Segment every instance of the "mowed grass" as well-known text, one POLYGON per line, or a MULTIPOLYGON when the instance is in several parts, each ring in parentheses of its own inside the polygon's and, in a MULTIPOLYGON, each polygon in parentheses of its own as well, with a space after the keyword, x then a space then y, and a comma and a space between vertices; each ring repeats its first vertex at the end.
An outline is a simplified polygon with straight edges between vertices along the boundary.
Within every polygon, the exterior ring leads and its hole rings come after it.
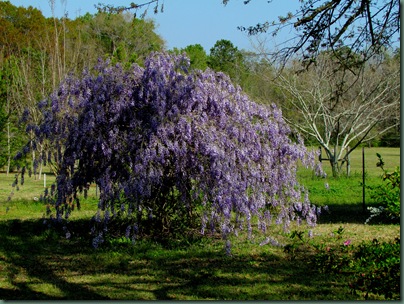
MULTIPOLYGON (((15 300, 98 300, 103 299, 126 300, 362 300, 364 295, 351 293, 345 276, 334 274, 321 274, 309 263, 311 252, 301 251, 296 256, 292 256, 279 247, 269 245, 259 246, 263 238, 257 237, 250 240, 242 235, 238 238, 232 238, 232 256, 226 256, 223 241, 217 236, 195 236, 173 238, 164 242, 158 242, 151 239, 138 240, 134 245, 124 238, 108 240, 98 251, 91 247, 90 227, 88 220, 94 213, 97 205, 94 188, 90 199, 82 201, 82 210, 73 212, 69 227, 73 237, 66 239, 62 228, 50 229, 43 223, 45 208, 41 202, 32 200, 43 192, 43 180, 36 181, 27 177, 19 191, 15 191, 11 201, 7 200, 12 188, 12 179, 0 173, 0 299, 15 300)), ((334 179, 329 176, 325 179, 314 178, 310 172, 300 171, 302 183, 308 187, 312 201, 320 205, 329 204, 330 213, 321 217, 318 225, 313 230, 314 237, 310 241, 316 244, 339 244, 348 239, 355 245, 367 240, 392 240, 400 235, 400 225, 363 225, 368 214, 362 212, 362 196, 356 185, 361 179, 361 152, 352 155, 352 177, 334 179), (335 233, 340 227, 345 228, 342 236, 335 233), (331 185, 329 191, 324 187, 324 183, 331 185), (355 157, 360 161, 360 165, 356 165, 355 157)), ((375 166, 377 160, 375 152, 382 154, 388 169, 399 165, 400 149, 373 148, 366 149, 367 175, 368 182, 378 183, 381 170, 375 166)), ((273 227, 273 234, 282 245, 291 242, 290 238, 277 227, 273 227)), ((291 230, 303 231, 307 239, 309 228, 293 226, 291 230)), ((380 296, 370 294, 370 299, 383 300, 380 296)), ((48 175, 46 180, 51 181, 52 177, 48 175)))
MULTIPOLYGON (((326 178, 320 178, 316 177, 312 170, 308 170, 301 168, 298 172, 301 182, 308 190, 311 202, 322 207, 326 205, 330 208, 330 214, 325 214, 320 219, 320 223, 340 221, 338 222, 362 223, 366 220, 369 214, 366 208, 374 205, 370 197, 371 191, 365 187, 365 197, 363 197, 363 188, 362 149, 358 148, 351 153, 351 170, 349 178, 345 176, 346 168, 343 168, 341 176, 337 178, 332 177, 331 167, 328 161, 322 161, 324 171, 328 174, 326 178), (365 212, 362 211, 365 207, 365 212)), ((374 148, 365 148, 365 186, 376 186, 383 182, 381 178, 383 172, 380 167, 376 166, 378 160, 376 153, 381 154, 385 163, 384 169, 388 171, 394 171, 400 164, 400 148, 393 148, 378 147, 374 148)))

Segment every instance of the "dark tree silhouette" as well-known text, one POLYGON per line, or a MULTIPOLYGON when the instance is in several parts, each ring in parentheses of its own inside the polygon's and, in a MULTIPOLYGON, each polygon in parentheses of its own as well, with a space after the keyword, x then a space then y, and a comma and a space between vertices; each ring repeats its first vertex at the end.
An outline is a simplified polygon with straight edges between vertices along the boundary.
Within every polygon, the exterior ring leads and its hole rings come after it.
POLYGON ((135 11, 134 16, 136 17, 139 10, 139 9, 143 9, 143 11, 140 18, 144 18, 148 12, 148 8, 152 7, 154 13, 158 13, 159 9, 162 13, 164 10, 164 1, 155 0, 151 0, 149 1, 143 1, 140 3, 136 3, 132 2, 127 6, 120 6, 108 5, 101 3, 100 3, 95 7, 97 8, 99 12, 117 13, 121 13, 125 11, 135 11))
MULTIPOLYGON (((334 0, 330 1, 308 0, 300 2, 300 7, 295 13, 289 12, 284 16, 278 17, 277 21, 266 21, 253 26, 239 26, 240 30, 245 31, 250 35, 255 35, 261 33, 270 33, 274 36, 281 30, 287 27, 294 27, 296 34, 292 43, 281 47, 271 56, 284 63, 295 54, 302 55, 306 65, 311 64, 320 52, 326 50, 337 50, 345 46, 352 50, 352 58, 339 57, 339 61, 346 69, 348 65, 361 65, 377 54, 394 45, 399 40, 400 20, 400 4, 398 0, 334 0)), ((246 0, 243 4, 248 4, 254 1, 246 0)), ((230 0, 222 0, 225 6, 230 0)), ((272 5, 276 5, 272 1, 268 1, 272 5)))

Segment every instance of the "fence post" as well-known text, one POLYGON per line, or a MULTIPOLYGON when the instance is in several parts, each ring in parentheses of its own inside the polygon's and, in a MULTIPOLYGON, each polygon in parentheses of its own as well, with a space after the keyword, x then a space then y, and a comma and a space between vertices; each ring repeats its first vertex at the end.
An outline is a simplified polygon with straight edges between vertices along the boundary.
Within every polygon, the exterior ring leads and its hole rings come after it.
POLYGON ((367 211, 366 210, 365 199, 365 151, 363 146, 362 149, 362 187, 363 205, 363 212, 367 211))
POLYGON ((322 163, 322 149, 320 145, 319 150, 319 162, 322 163))

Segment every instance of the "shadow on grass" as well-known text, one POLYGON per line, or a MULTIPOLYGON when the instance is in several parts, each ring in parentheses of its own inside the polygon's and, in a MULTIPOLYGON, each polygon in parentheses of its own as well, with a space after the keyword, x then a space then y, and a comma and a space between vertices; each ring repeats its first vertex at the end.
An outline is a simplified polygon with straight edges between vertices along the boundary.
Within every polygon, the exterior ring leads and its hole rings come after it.
MULTIPOLYGON (((319 217, 317 223, 320 224, 335 224, 339 223, 344 224, 344 223, 357 224, 364 224, 371 214, 369 210, 366 209, 369 207, 376 207, 379 205, 371 204, 366 204, 364 209, 362 203, 357 203, 353 204, 328 204, 329 212, 323 212, 319 217)), ((376 225, 385 224, 390 224, 395 223, 390 220, 384 221, 383 219, 377 220, 380 218, 374 218, 367 224, 371 225, 378 224, 376 225)))
POLYGON ((201 300, 213 299, 228 300, 299 300, 332 299, 348 300, 357 298, 350 294, 346 284, 331 276, 321 275, 309 266, 306 259, 288 260, 280 249, 267 246, 254 249, 234 250, 234 256, 225 256, 222 242, 212 245, 205 239, 185 247, 168 250, 152 241, 140 242, 136 245, 124 244, 97 250, 91 249, 86 220, 75 222, 74 237, 69 241, 44 228, 42 221, 24 221, 13 220, 0 222, 0 299, 12 300, 43 299, 95 300, 102 299, 129 300, 168 300, 172 299, 201 300), (48 290, 43 286, 51 286, 48 290))
POLYGON ((0 299, 14 300, 15 299, 31 300, 46 299, 77 299, 81 298, 90 299, 107 299, 79 284, 71 283, 55 273, 56 268, 54 262, 74 253, 71 249, 65 248, 56 242, 52 243, 52 241, 55 237, 44 225, 42 220, 32 221, 9 220, 11 221, 0 222, 0 251, 2 255, 0 261, 1 264, 5 264, 6 271, 3 270, 3 281, 5 275, 13 287, 12 289, 0 288, 0 299), (53 296, 37 290, 30 287, 38 284, 46 284, 61 291, 65 295, 61 296, 53 296))
POLYGON ((362 203, 357 203, 353 204, 328 204, 329 212, 323 212, 320 216, 318 220, 318 224, 325 223, 345 223, 360 224, 364 224, 366 220, 370 215, 369 210, 363 210, 363 206, 362 203))

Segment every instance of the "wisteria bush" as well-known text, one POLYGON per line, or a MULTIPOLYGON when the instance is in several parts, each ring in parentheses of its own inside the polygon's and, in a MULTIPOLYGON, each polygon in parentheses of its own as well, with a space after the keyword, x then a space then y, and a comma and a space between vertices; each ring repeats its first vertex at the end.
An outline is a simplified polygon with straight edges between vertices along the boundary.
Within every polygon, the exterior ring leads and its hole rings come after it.
POLYGON ((291 130, 282 117, 281 111, 274 105, 268 106, 255 104, 224 74, 211 71, 190 70, 189 58, 182 55, 171 55, 164 53, 153 53, 146 61, 144 67, 134 66, 128 69, 102 61, 92 70, 85 70, 81 77, 68 77, 50 97, 39 104, 44 117, 41 124, 28 127, 36 133, 35 145, 27 145, 26 152, 32 147, 47 147, 39 161, 56 162, 58 170, 53 216, 57 218, 68 217, 74 206, 79 205, 78 194, 94 183, 100 188, 99 210, 94 217, 95 246, 103 240, 108 229, 108 222, 123 217, 127 225, 125 235, 134 239, 142 232, 162 233, 171 229, 174 220, 185 227, 193 221, 200 221, 201 232, 221 232, 224 238, 243 229, 251 236, 255 224, 265 236, 271 233, 269 227, 273 222, 287 229, 291 221, 306 221, 309 226, 314 226, 320 209, 310 203, 307 192, 297 181, 296 170, 299 162, 313 167, 315 158, 306 149, 300 137, 292 141, 291 130))

